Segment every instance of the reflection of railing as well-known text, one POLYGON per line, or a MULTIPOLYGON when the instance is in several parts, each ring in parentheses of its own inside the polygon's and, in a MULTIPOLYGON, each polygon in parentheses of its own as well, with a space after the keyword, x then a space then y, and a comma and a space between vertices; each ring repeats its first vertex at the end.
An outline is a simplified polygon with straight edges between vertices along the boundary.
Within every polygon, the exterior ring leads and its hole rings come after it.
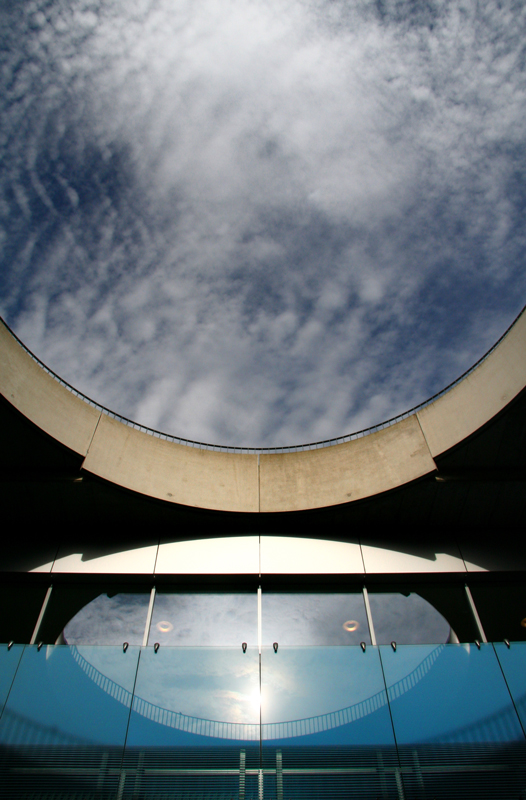
MULTIPOLYGON (((368 698, 350 706, 329 713, 303 719, 283 722, 258 724, 225 722, 195 717, 158 706, 145 699, 135 696, 101 673, 81 655, 77 648, 72 647, 72 654, 79 665, 94 682, 110 695, 128 707, 133 703, 133 710, 145 718, 164 726, 198 735, 229 740, 250 741, 259 741, 260 736, 265 740, 298 737, 322 732, 345 725, 372 714, 387 703, 386 692, 382 690, 368 698)), ((439 645, 431 651, 412 672, 388 688, 389 700, 393 700, 410 690, 425 676, 446 645, 439 645)))
MULTIPOLYGON (((259 741, 260 725, 254 724, 228 723, 189 716, 156 705, 136 696, 100 672, 81 655, 73 646, 71 652, 77 663, 96 685, 118 702, 129 708, 133 702, 133 710, 142 716, 162 725, 198 735, 235 741, 259 741)), ((337 711, 314 717, 279 723, 268 723, 261 726, 261 737, 267 741, 299 737, 332 729, 355 721, 373 713, 387 703, 386 692, 380 691, 366 700, 337 711)), ((503 742, 515 739, 517 727, 517 712, 522 719, 526 718, 526 693, 512 704, 488 717, 441 735, 440 740, 442 744, 503 742)), ((2 745, 61 746, 89 746, 96 743, 77 735, 68 734, 56 726, 50 726, 20 714, 6 707, 2 715, 3 723, 2 745)), ((446 645, 440 645, 433 650, 412 672, 388 688, 388 700, 392 702, 413 688, 427 674, 446 645)))
POLYGON ((190 440, 161 432, 135 422, 112 411, 86 396, 62 379, 34 355, 14 333, 0 316, 1 321, 25 351, 42 369, 73 394, 108 416, 136 429, 158 438, 196 448, 227 452, 250 453, 278 453, 299 451, 323 448, 360 438, 393 425, 402 420, 414 414, 434 401, 454 387, 479 366, 496 348, 525 310, 524 308, 505 332, 489 350, 473 365, 455 380, 428 399, 398 415, 375 425, 343 436, 315 442, 297 445, 262 448, 216 445, 190 440))
POLYGON ((456 728, 452 732, 442 734, 440 743, 462 743, 471 744, 475 742, 481 743, 490 742, 502 742, 513 741, 517 735, 517 717, 516 708, 523 718, 526 716, 526 695, 522 695, 514 708, 512 704, 490 716, 460 728, 456 728))
POLYGON ((40 747, 53 746, 88 746, 93 743, 88 739, 66 733, 54 725, 49 725, 38 722, 9 708, 5 708, 2 714, 2 746, 27 744, 40 747))
POLYGON ((70 652, 79 665, 95 684, 112 697, 125 706, 130 707, 132 701, 133 693, 121 686, 111 679, 104 675, 91 664, 83 657, 75 646, 70 646, 70 652))

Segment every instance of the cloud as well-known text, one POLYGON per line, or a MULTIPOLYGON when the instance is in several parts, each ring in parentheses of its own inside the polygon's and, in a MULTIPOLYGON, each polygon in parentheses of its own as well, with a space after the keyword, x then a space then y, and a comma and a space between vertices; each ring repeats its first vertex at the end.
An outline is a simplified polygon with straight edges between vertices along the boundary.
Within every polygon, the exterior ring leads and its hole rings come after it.
POLYGON ((57 0, 3 12, 7 39, 0 138, 5 169, 0 186, 3 315, 23 340, 61 376, 105 405, 140 422, 189 438, 225 444, 280 445, 336 436, 399 413, 442 388, 486 350, 521 309, 526 287, 524 264, 525 86, 523 56, 525 12, 506 3, 482 10, 474 3, 430 3, 420 10, 402 2, 245 2, 138 0, 57 0))

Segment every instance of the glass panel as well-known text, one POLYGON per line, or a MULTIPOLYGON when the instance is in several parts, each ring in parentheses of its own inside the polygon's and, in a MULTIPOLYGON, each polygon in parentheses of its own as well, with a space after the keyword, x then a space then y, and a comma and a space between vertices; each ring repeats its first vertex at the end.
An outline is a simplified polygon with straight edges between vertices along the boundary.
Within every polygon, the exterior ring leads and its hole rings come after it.
POLYGON ((470 584, 470 589, 486 635, 489 641, 501 641, 505 639, 512 641, 526 640, 526 593, 524 582, 501 582, 488 584, 470 584))
POLYGON ((516 796, 525 783, 524 758, 526 754, 523 734, 501 671, 491 645, 481 645, 480 651, 475 645, 414 646, 384 647, 380 649, 407 798, 446 797, 486 798, 516 796))
POLYGON ((62 633, 66 644, 121 644, 126 641, 130 644, 142 645, 144 634, 149 598, 149 594, 119 593, 114 595, 106 594, 101 594, 81 609, 66 625, 62 633))
POLYGON ((13 641, 23 643, 29 643, 35 627, 48 587, 43 584, 38 586, 23 584, 13 584, 7 583, 0 586, 0 642, 6 642, 13 641))
POLYGON ((12 682, 19 664, 22 653, 24 649, 24 645, 14 645, 8 650, 7 645, 2 644, 0 647, 0 715, 1 715, 11 687, 12 682))
POLYGON ((257 645, 257 596, 255 592, 242 594, 218 593, 184 593, 159 591, 156 595, 148 643, 153 644, 185 646, 226 646, 241 647, 242 642, 246 642, 249 646, 257 645))
POLYGON ((279 646, 276 654, 272 648, 262 648, 262 744, 265 790, 265 797, 331 798, 337 797, 398 798, 400 776, 383 677, 377 648, 367 647, 364 653, 360 647, 322 647, 288 648, 279 646))
POLYGON ((503 643, 495 643, 494 646, 517 711, 522 723, 524 729, 526 732, 526 643, 513 642, 509 648, 503 643))
POLYGON ((117 787, 139 651, 131 647, 124 653, 123 648, 50 646, 46 647, 26 646, 0 724, 0 742, 2 746, 1 781, 6 790, 15 790, 15 797, 52 796, 87 796, 89 792, 101 798, 114 797, 117 787))
POLYGON ((423 643, 444 643, 449 640, 451 633, 450 624, 440 612, 427 600, 418 593, 409 591, 405 593, 372 589, 368 592, 377 644, 389 644, 392 640, 402 644, 423 643))
POLYGON ((245 654, 240 646, 236 648, 161 648, 156 653, 152 647, 142 650, 137 678, 133 708, 130 721, 124 765, 126 775, 125 796, 172 797, 196 798, 207 797, 257 797, 257 777, 259 765, 259 656, 256 648, 249 648, 245 654))
POLYGON ((128 586, 112 586, 109 590, 97 585, 67 585, 53 588, 38 638, 45 643, 95 645, 122 645, 124 641, 134 645, 142 645, 150 596, 149 592, 139 592, 128 586))
POLYGON ((276 642, 284 646, 326 646, 359 644, 361 642, 370 643, 370 638, 362 592, 337 594, 308 593, 262 593, 262 644, 269 646, 276 642))

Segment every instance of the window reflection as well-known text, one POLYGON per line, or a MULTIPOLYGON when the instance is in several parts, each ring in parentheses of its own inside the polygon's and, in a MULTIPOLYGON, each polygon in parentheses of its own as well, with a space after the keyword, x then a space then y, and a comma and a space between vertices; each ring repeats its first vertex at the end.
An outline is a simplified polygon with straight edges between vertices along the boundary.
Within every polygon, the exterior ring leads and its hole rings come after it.
POLYGON ((262 633, 264 645, 271 645, 274 641, 287 646, 330 645, 355 645, 361 642, 370 643, 370 638, 362 592, 355 593, 331 594, 262 593, 262 633))
POLYGON ((149 636, 148 644, 160 643, 161 645, 184 646, 240 646, 242 642, 247 642, 248 646, 257 645, 257 596, 255 592, 243 594, 221 593, 180 593, 163 591, 156 594, 149 636))
MULTIPOLYGON (((47 644, 142 644, 146 627, 150 594, 150 586, 141 591, 134 584, 94 584, 60 585, 54 587, 37 638, 47 644)), ((403 591, 399 584, 368 584, 368 593, 377 643, 416 644, 475 641, 479 636, 463 585, 438 582, 405 584, 403 591)), ((250 646, 258 644, 257 592, 180 592, 164 587, 157 591, 148 633, 148 643, 175 646, 239 646, 244 641, 250 646)), ((361 588, 345 592, 262 592, 262 644, 269 646, 276 642, 285 646, 333 646, 369 644, 371 640, 363 595, 361 588)), ((487 613, 484 597, 480 606, 487 613)))
POLYGON ((138 592, 132 587, 115 585, 105 591, 100 585, 94 586, 81 585, 73 586, 54 586, 39 635, 40 639, 47 644, 96 645, 118 645, 126 641, 131 645, 142 645, 150 595, 149 591, 138 592))
POLYGON ((463 587, 460 583, 424 582, 407 583, 403 588, 393 583, 378 585, 369 587, 369 596, 376 637, 378 644, 387 644, 392 641, 409 644, 471 642, 480 637, 463 587))
POLYGON ((131 645, 141 645, 143 640, 149 596, 145 594, 136 594, 120 593, 115 595, 101 594, 85 606, 68 622, 63 631, 61 643, 74 645, 79 644, 120 644, 126 641, 131 645))
POLYGON ((378 644, 388 644, 392 641, 403 644, 445 643, 449 641, 458 641, 456 634, 452 634, 450 624, 437 610, 432 604, 415 592, 402 593, 369 591, 369 598, 376 638, 378 644))

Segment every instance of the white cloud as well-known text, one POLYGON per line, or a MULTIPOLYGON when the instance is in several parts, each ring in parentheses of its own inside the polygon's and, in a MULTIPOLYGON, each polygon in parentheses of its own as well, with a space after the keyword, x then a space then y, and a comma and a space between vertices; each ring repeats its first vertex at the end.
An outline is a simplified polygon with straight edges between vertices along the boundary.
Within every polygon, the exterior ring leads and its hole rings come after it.
POLYGON ((503 4, 481 11, 475 3, 437 3, 419 11, 401 4, 360 2, 185 1, 57 0, 51 4, 34 2, 21 15, 9 17, 10 57, 6 60, 0 140, 8 173, 0 183, 0 201, 5 212, 3 314, 26 343, 64 378, 108 406, 139 421, 193 439, 245 445, 285 444, 343 434, 404 410, 446 384, 478 357, 519 311, 526 286, 524 264, 525 82, 521 56, 526 12, 503 4))

